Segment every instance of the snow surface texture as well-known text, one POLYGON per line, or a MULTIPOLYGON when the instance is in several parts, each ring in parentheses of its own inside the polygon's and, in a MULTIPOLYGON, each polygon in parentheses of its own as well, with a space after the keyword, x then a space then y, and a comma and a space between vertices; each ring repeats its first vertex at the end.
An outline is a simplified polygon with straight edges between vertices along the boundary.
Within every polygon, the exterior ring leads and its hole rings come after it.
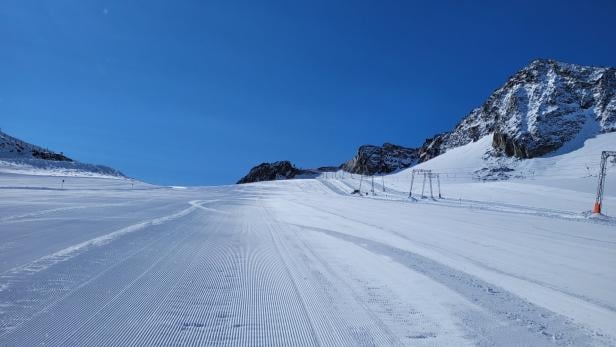
MULTIPOLYGON (((158 187, 122 179, 37 176, 0 173, 0 337, 0 346, 245 345, 416 345, 607 346, 616 344, 616 221, 610 218, 590 218, 584 212, 592 207, 599 150, 615 145, 615 134, 605 134, 587 141, 582 148, 561 156, 528 160, 514 169, 519 175, 507 181, 479 182, 475 171, 485 165, 484 153, 491 149, 489 137, 456 149, 421 165, 441 172, 442 199, 420 199, 421 180, 416 178, 413 199, 408 199, 410 170, 375 178, 372 194, 372 180, 340 172, 324 174, 318 179, 280 181, 211 188, 158 187), (361 185, 362 196, 349 194, 361 185)), ((616 168, 610 163, 606 185, 605 212, 616 216, 616 168)))
POLYGON ((57 153, 26 142, 11 136, 0 131, 0 173, 18 173, 36 175, 75 176, 102 177, 125 177, 120 171, 106 166, 89 164, 78 162, 67 157, 62 153, 57 153))

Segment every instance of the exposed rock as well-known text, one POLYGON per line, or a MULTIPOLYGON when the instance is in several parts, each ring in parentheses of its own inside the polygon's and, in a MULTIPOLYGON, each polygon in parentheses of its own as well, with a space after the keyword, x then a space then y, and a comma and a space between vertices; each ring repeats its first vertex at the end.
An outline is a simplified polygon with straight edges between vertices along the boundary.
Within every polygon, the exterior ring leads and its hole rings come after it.
POLYGON ((418 153, 417 149, 404 147, 388 143, 386 143, 382 146, 364 145, 359 148, 357 153, 354 158, 348 161, 341 166, 343 170, 354 173, 370 175, 377 173, 388 173, 406 168, 418 162, 418 153))
POLYGON ((295 178, 298 174, 306 173, 306 171, 297 168, 289 161, 278 161, 271 163, 263 163, 252 168, 249 173, 237 182, 239 184, 266 181, 295 178))
POLYGON ((452 131, 428 140, 420 149, 420 161, 428 160, 448 150, 474 141, 486 135, 494 133, 493 144, 494 148, 501 150, 507 155, 522 158, 530 158, 540 156, 554 151, 583 132, 588 137, 600 132, 616 131, 616 69, 582 66, 541 59, 534 61, 514 75, 500 88, 495 91, 482 106, 474 110, 457 125, 452 131))
POLYGON ((31 152, 33 157, 45 160, 58 161, 66 161, 70 162, 74 160, 67 157, 62 153, 57 153, 50 151, 46 150, 42 150, 34 149, 31 152))
POLYGON ((442 133, 444 134, 439 134, 432 138, 426 139, 424 143, 418 150, 419 162, 423 162, 431 159, 441 154, 443 142, 446 140, 449 135, 448 133, 442 133))

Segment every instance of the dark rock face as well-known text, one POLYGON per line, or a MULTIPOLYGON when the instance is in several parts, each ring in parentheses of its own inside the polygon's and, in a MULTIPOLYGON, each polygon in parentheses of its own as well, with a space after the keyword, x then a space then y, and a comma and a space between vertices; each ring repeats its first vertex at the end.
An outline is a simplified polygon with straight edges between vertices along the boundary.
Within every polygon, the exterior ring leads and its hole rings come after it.
POLYGON ((237 182, 239 184, 284 179, 290 179, 295 177, 300 174, 304 173, 304 171, 297 168, 289 161, 279 161, 271 163, 263 163, 252 168, 249 173, 237 182))
POLYGON ((378 173, 388 173, 406 168, 418 162, 419 155, 417 149, 404 147, 388 143, 386 143, 382 146, 364 145, 359 148, 357 153, 354 158, 348 161, 341 166, 343 170, 354 173, 370 175, 378 173))
POLYGON ((34 149, 31 152, 33 157, 45 160, 58 161, 67 161, 69 162, 74 161, 73 160, 65 156, 61 153, 57 153, 49 151, 46 151, 34 149))
POLYGON ((432 138, 426 139, 424 143, 418 150, 419 162, 423 162, 431 159, 441 154, 441 148, 443 144, 449 134, 443 133, 444 134, 439 134, 432 138))
POLYGON ((495 91, 481 107, 475 109, 456 126, 452 131, 428 140, 420 149, 420 161, 428 160, 450 149, 473 142, 484 136, 494 133, 493 147, 508 156, 523 158, 532 158, 549 153, 559 148, 582 132, 590 134, 616 131, 616 69, 581 66, 563 63, 552 60, 535 60, 510 78, 503 86, 495 91))
POLYGON ((517 141, 508 137, 508 135, 500 132, 495 132, 493 136, 492 147, 502 152, 507 156, 520 158, 524 159, 537 157, 551 152, 559 148, 561 145, 544 143, 544 144, 535 148, 529 147, 526 146, 523 141, 517 141))

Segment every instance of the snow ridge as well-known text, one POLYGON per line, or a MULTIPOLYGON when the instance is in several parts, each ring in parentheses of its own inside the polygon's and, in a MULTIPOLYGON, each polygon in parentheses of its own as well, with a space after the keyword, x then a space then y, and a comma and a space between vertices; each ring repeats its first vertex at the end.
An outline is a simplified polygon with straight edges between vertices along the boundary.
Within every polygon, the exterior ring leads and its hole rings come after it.
POLYGON ((101 176, 124 177, 126 176, 118 170, 106 166, 83 163, 74 160, 66 156, 62 152, 58 153, 26 142, 0 131, 0 171, 16 173, 41 174, 51 174, 71 176, 101 176))

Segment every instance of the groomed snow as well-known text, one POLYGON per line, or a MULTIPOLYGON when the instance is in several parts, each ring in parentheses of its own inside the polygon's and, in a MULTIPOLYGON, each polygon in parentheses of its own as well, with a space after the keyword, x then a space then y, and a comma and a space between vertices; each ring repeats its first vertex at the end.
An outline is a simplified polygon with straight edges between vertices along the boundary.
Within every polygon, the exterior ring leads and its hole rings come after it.
MULTIPOLYGON (((489 146, 489 138, 458 148, 420 166, 441 172, 442 199, 419 199, 421 180, 415 182, 414 199, 408 200, 409 170, 375 179, 375 194, 371 194, 372 180, 338 173, 327 177, 208 188, 159 187, 122 179, 40 176, 0 173, 0 334, 0 346, 223 345, 440 345, 451 346, 474 345, 616 345, 616 221, 611 218, 591 218, 586 213, 593 205, 599 151, 616 144, 615 134, 600 135, 569 154, 513 163, 519 178, 507 181, 483 182, 474 180, 472 173, 486 164, 481 158, 489 146), (361 183, 363 196, 350 195, 361 183)), ((616 215, 616 168, 610 163, 605 202, 606 214, 616 215)))

